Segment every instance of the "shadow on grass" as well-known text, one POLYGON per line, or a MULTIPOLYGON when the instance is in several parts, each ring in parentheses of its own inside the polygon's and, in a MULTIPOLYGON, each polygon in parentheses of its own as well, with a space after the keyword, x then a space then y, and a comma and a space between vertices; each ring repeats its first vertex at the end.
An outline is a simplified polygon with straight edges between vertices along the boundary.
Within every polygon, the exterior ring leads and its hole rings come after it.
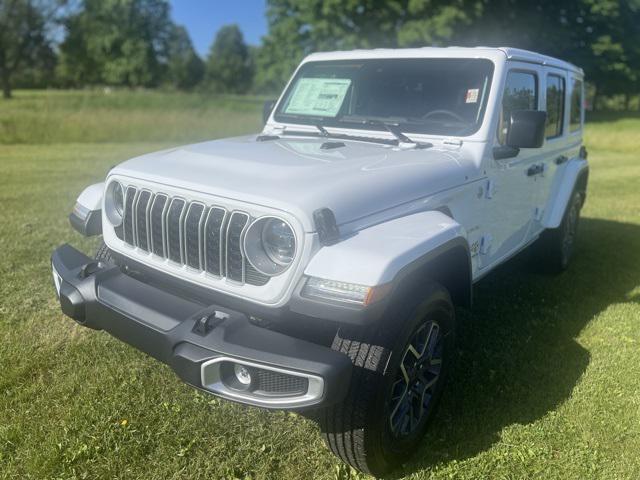
POLYGON ((638 284, 640 226, 596 219, 582 219, 580 227, 580 235, 574 262, 569 270, 558 276, 531 274, 524 254, 496 270, 476 286, 473 315, 461 311, 458 319, 464 321, 458 344, 458 357, 439 410, 419 451, 397 476, 401 476, 443 463, 472 457, 488 449, 498 440, 502 429, 513 424, 528 424, 541 418, 567 400, 589 364, 590 354, 574 340, 586 325, 598 314, 614 303, 634 301, 627 296, 638 284))

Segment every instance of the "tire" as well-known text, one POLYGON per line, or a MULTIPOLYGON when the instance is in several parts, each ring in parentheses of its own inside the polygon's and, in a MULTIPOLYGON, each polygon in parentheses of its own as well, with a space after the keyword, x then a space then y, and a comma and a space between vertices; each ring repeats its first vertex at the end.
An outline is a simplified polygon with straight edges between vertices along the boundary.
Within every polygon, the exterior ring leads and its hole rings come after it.
POLYGON ((116 263, 111 251, 103 241, 100 246, 97 250, 95 256, 95 260, 103 263, 112 264, 116 263))
POLYGON ((339 404, 324 409, 318 417, 322 433, 330 450, 345 462, 360 471, 377 476, 385 474, 397 467, 415 451, 425 433, 440 399, 453 355, 455 340, 455 313, 449 294, 440 284, 430 283, 409 301, 390 310, 387 314, 393 314, 380 328, 361 331, 340 330, 334 340, 332 348, 348 355, 354 366, 349 390, 345 399, 339 404), (410 349, 410 344, 418 354, 421 349, 425 354, 420 363, 410 349), (420 368, 412 368, 422 362, 426 369, 420 378, 420 368), (415 384, 407 390, 407 378, 415 384), (423 391, 413 396, 408 392, 423 391), (424 404, 424 409, 416 408, 424 404))
POLYGON ((582 197, 579 191, 574 191, 565 212, 561 223, 558 228, 547 230, 542 234, 537 254, 537 258, 545 271, 552 273, 560 273, 567 269, 573 256, 578 230, 580 212, 582 205, 582 197))

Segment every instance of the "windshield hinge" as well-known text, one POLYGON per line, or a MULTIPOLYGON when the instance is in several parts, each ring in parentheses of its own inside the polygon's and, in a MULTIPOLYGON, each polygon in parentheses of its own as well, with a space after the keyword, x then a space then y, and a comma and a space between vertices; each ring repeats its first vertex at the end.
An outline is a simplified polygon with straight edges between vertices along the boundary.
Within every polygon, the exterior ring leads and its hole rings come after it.
POLYGON ((443 145, 448 147, 457 148, 461 147, 463 143, 462 140, 453 138, 448 138, 450 139, 446 139, 443 141, 443 145))
POLYGON ((276 135, 277 136, 284 134, 286 127, 284 126, 278 125, 274 125, 272 126, 266 126, 263 130, 262 134, 268 136, 276 135))

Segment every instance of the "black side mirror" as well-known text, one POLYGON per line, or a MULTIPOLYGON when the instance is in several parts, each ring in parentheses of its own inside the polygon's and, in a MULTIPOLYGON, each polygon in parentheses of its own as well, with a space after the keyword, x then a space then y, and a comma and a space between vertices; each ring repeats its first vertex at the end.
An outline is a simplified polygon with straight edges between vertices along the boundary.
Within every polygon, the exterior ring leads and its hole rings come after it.
POLYGON ((276 100, 268 100, 264 102, 263 109, 263 122, 265 125, 276 103, 276 100))
POLYGON ((507 134, 506 145, 513 148, 539 148, 543 145, 545 133, 546 112, 533 110, 521 110, 511 112, 510 121, 507 134))

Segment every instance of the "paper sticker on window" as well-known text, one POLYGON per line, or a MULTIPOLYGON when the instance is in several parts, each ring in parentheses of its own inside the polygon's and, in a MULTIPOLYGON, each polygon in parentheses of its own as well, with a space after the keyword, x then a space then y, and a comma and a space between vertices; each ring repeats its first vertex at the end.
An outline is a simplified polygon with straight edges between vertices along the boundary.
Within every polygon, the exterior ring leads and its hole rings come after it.
POLYGON ((465 103, 477 103, 478 99, 479 89, 468 89, 466 93, 465 103))
POLYGON ((297 81, 293 92, 285 109, 285 113, 291 114, 308 115, 314 115, 330 117, 335 117, 338 113, 341 107, 349 87, 351 83, 351 79, 306 78, 302 78, 297 81))

